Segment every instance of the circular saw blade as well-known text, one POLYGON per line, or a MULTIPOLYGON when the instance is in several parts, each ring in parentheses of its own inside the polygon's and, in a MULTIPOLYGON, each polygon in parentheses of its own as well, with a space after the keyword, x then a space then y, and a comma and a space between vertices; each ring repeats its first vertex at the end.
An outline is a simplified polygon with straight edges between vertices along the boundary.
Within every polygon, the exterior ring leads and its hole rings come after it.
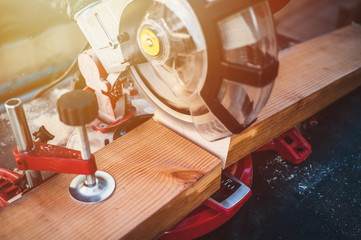
POLYGON ((277 52, 277 46, 273 24, 272 15, 267 1, 260 1, 255 3, 237 2, 229 0, 220 0, 202 4, 196 0, 154 0, 145 11, 144 16, 139 22, 135 36, 140 55, 146 60, 130 66, 130 71, 136 83, 156 105, 165 112, 178 119, 188 122, 192 122, 199 133, 208 140, 212 141, 226 137, 240 132, 253 122, 268 99, 278 69, 277 52))
POLYGON ((204 104, 198 95, 199 91, 203 84, 204 78, 207 68, 206 44, 202 34, 202 31, 196 16, 186 1, 154 1, 148 9, 138 29, 137 37, 138 45, 143 56, 147 59, 147 63, 139 64, 135 67, 131 68, 134 76, 141 83, 142 87, 150 98, 165 111, 185 121, 191 121, 189 102, 198 103, 200 108, 204 104))

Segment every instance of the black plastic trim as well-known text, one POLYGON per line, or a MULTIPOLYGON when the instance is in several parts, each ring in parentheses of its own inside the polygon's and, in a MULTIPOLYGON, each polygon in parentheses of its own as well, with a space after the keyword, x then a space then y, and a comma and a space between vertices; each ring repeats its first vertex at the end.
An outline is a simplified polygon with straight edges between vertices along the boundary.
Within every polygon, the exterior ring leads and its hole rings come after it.
MULTIPOLYGON (((230 77, 230 80, 239 82, 243 80, 236 77, 237 74, 245 74, 257 79, 262 79, 254 82, 262 82, 264 81, 263 77, 268 76, 268 74, 278 68, 278 62, 276 61, 275 65, 261 71, 266 70, 265 73, 247 71, 243 68, 238 66, 232 65, 223 61, 222 50, 223 48, 217 23, 220 20, 255 4, 260 2, 264 2, 264 0, 246 0, 242 1, 238 0, 219 0, 209 3, 203 0, 187 0, 195 12, 199 20, 205 39, 207 47, 207 55, 208 69, 203 87, 200 92, 202 98, 209 109, 230 132, 234 134, 237 134, 244 130, 247 126, 240 124, 224 106, 219 102, 218 95, 224 77, 225 78, 230 77)), ((276 77, 277 73, 272 73, 269 78, 265 79, 265 83, 256 83, 262 86, 270 82, 271 75, 276 77)))
POLYGON ((276 59, 272 63, 262 68, 254 68, 247 66, 242 66, 225 62, 221 62, 221 69, 220 69, 222 77, 225 79, 244 84, 256 87, 263 87, 274 81, 278 73, 278 69, 279 63, 276 59))

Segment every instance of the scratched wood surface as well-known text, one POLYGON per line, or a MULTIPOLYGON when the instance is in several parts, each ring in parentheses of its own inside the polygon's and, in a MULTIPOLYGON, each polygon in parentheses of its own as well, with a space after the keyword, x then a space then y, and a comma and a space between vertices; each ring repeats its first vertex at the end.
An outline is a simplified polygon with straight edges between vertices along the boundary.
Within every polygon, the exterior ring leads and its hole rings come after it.
POLYGON ((145 239, 151 239, 157 237, 170 228, 201 203, 219 188, 221 167, 221 161, 205 151, 157 123, 151 120, 95 153, 98 169, 110 173, 116 180, 116 190, 112 196, 104 202, 92 205, 86 205, 73 201, 68 192, 69 184, 75 175, 60 174, 27 194, 18 202, 7 207, 0 212, 1 225, 0 239, 145 239))
POLYGON ((324 108, 361 85, 361 25, 353 25, 298 45, 283 53, 280 58, 280 67, 273 91, 265 108, 261 113, 257 121, 250 127, 242 133, 232 138, 227 159, 227 166, 237 161, 242 157, 247 155, 261 146, 324 108))

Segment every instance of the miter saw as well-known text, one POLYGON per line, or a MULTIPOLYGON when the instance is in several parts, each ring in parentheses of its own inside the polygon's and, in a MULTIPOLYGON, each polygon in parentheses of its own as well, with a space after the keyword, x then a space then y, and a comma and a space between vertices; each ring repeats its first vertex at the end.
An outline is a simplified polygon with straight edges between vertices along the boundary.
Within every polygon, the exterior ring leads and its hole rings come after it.
MULTIPOLYGON (((78 1, 47 1, 47 3, 64 10, 70 17, 74 18, 90 44, 91 48, 80 54, 78 58, 79 69, 85 79, 88 91, 95 93, 99 107, 96 128, 101 131, 112 130, 135 113, 128 101, 126 97, 137 91, 143 92, 155 106, 155 119, 211 151, 214 146, 221 144, 220 140, 239 133, 253 123, 269 98, 278 70, 277 45, 271 10, 268 1, 260 0, 107 0, 100 1, 88 0, 78 1)), ((251 171, 251 161, 247 157, 223 173, 222 180, 223 188, 212 198, 206 204, 211 210, 203 206, 188 216, 188 231, 200 226, 199 217, 218 215, 212 220, 201 220, 203 229, 196 234, 203 234, 220 225, 234 214, 250 195, 251 171), (204 224, 210 224, 210 229, 204 231, 204 224), (215 215, 212 211, 218 211, 215 215)), ((173 233, 183 231, 184 224, 180 223, 169 236, 174 237, 173 233)), ((89 182, 93 173, 89 170, 89 182)), ((188 235, 193 238, 197 235, 188 235)))
POLYGON ((100 105, 100 118, 109 123, 117 119, 109 119, 106 115, 116 116, 121 108, 113 102, 111 110, 103 99, 117 84, 122 77, 128 77, 133 80, 137 89, 145 93, 160 111, 184 125, 192 123, 199 134, 208 141, 215 141, 239 133, 254 121, 269 97, 278 69, 277 46, 271 11, 266 1, 239 1, 219 0, 215 1, 183 0, 166 1, 162 0, 149 1, 145 0, 126 1, 122 0, 94 1, 75 13, 74 17, 93 49, 79 55, 79 67, 87 83, 97 94, 100 105))

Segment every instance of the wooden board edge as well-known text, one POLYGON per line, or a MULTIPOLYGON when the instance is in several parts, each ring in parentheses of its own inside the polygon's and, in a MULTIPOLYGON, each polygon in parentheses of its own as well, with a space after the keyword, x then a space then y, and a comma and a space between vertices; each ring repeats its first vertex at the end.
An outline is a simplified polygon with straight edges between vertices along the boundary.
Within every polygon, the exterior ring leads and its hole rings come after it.
POLYGON ((226 162, 226 167, 236 162, 246 155, 251 153, 260 147, 288 130, 323 109, 329 105, 357 88, 361 86, 361 67, 359 69, 347 75, 324 88, 312 94, 308 97, 295 103, 261 122, 257 122, 242 133, 231 138, 231 141, 226 162), (284 118, 288 118, 287 125, 282 121, 284 118), (251 145, 244 145, 248 141, 252 141, 251 145), (332 96, 332 100, 327 99, 325 96, 332 96))
MULTIPOLYGON (((125 239, 154 239, 159 237, 166 231, 175 225, 187 215, 211 196, 214 192, 218 190, 220 185, 222 168, 222 160, 217 160, 210 170, 194 182, 191 186, 187 185, 182 192, 181 192, 174 198, 170 200, 154 214, 150 216, 144 221, 139 223, 139 225, 131 230, 124 236, 120 235, 116 238, 125 239), (174 214, 169 217, 170 210, 174 210, 174 214), (166 221, 163 219, 170 219, 166 221)), ((42 189, 38 187, 33 189, 17 201, 0 210, 0 212, 6 210, 11 211, 14 206, 18 208, 19 207, 35 194, 42 189)), ((66 175, 69 182, 76 175, 72 174, 57 174, 57 175, 43 183, 44 186, 53 185, 58 179, 66 175)), ((152 121, 152 124, 158 124, 165 127, 151 119, 146 122, 152 121)), ((144 127, 145 122, 135 129, 144 127)))
POLYGON ((156 239, 162 235, 162 234, 170 229, 185 217, 192 211, 199 206, 206 200, 215 192, 219 189, 221 179, 222 163, 220 160, 219 163, 210 171, 200 179, 194 183, 192 187, 188 188, 176 197, 171 200, 168 204, 163 207, 155 214, 154 214, 145 221, 141 223, 138 227, 131 231, 125 236, 121 239, 156 239), (182 209, 182 211, 175 213, 172 217, 176 221, 169 222, 163 220, 169 218, 169 209, 182 209), (157 229, 157 235, 151 235, 147 230, 150 229, 157 229), (151 225, 151 228, 148 226, 151 225))

